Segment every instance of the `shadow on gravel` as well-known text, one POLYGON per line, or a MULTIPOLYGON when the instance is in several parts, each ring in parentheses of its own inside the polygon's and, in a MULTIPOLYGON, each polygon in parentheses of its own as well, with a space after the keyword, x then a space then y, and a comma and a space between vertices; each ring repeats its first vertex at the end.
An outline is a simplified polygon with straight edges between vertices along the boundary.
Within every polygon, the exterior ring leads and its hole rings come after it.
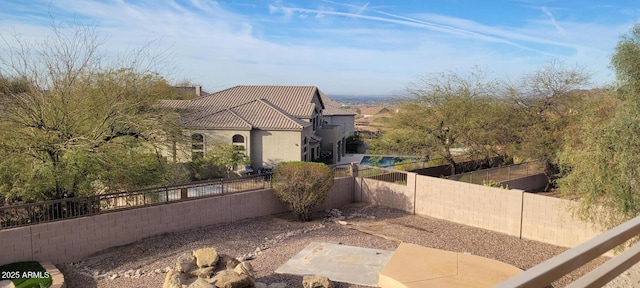
POLYGON ((67 266, 68 264, 62 265, 56 265, 65 278, 65 286, 63 287, 70 288, 74 288, 78 287, 87 288, 93 288, 98 287, 97 283, 94 278, 87 275, 81 274, 74 271, 67 266), (73 273, 73 277, 69 277, 71 273, 73 273))

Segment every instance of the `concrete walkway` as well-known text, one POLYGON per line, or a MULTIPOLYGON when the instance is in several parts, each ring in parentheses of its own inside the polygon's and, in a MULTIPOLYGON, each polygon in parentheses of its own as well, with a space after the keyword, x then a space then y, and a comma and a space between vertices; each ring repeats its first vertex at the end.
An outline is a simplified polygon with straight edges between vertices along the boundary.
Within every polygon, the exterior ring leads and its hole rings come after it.
POLYGON ((401 243, 387 264, 379 274, 379 287, 384 288, 455 287, 491 287, 523 271, 514 266, 499 261, 478 256, 424 247, 417 245, 405 243, 401 243))

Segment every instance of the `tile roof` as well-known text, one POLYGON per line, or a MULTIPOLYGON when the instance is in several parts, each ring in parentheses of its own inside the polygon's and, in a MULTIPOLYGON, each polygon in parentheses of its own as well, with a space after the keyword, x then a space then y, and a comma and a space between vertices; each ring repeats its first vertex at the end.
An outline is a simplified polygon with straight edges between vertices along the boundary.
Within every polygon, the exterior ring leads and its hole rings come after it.
POLYGON ((228 129, 236 128, 243 129, 250 127, 273 130, 282 129, 286 130, 297 129, 311 125, 307 122, 300 119, 310 119, 315 109, 322 110, 326 108, 325 101, 331 104, 330 111, 342 113, 338 108, 339 104, 331 100, 315 86, 275 86, 241 85, 213 93, 209 93, 190 100, 164 100, 158 105, 160 108, 182 110, 188 113, 183 119, 182 124, 192 127, 198 127, 228 129), (314 99, 317 95, 321 106, 317 108, 314 99))
POLYGON ((320 92, 316 86, 269 86, 243 85, 233 87, 190 100, 190 106, 194 107, 215 107, 222 109, 233 107, 258 99, 265 99, 277 107, 289 114, 299 118, 311 118, 316 105, 312 101, 313 97, 320 92))
POLYGON ((320 95, 325 107, 323 111, 323 115, 328 116, 337 116, 342 115, 347 116, 352 115, 356 115, 356 113, 342 109, 340 104, 334 100, 327 97, 324 93, 320 91, 320 95))
POLYGON ((387 107, 383 106, 370 106, 368 107, 364 107, 360 108, 361 112, 360 114, 365 115, 375 115, 389 112, 390 111, 387 107))
POLYGON ((237 106, 210 113, 202 112, 196 113, 187 119, 183 124, 190 127, 203 127, 221 129, 232 129, 251 130, 252 128, 266 130, 300 130, 312 124, 302 120, 291 115, 280 109, 265 99, 258 99, 237 106))
POLYGON ((226 109, 227 110, 222 110, 206 115, 199 115, 199 117, 195 115, 190 115, 191 117, 184 119, 182 124, 188 127, 201 127, 223 129, 251 130, 252 125, 241 117, 230 110, 226 109))

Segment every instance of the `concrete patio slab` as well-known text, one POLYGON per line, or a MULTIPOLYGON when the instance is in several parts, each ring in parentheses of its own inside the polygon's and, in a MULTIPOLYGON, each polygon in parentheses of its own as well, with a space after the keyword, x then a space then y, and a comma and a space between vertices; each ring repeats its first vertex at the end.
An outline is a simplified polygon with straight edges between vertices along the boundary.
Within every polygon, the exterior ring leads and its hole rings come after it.
POLYGON ((514 266, 499 261, 478 256, 424 247, 415 244, 401 243, 380 273, 378 286, 384 288, 406 288, 429 287, 491 287, 523 271, 514 266))
POLYGON ((328 243, 312 242, 295 256, 280 267, 274 272, 282 274, 290 274, 303 276, 308 275, 315 275, 328 277, 330 280, 368 286, 378 286, 379 278, 379 273, 389 260, 394 252, 386 250, 373 249, 328 243))

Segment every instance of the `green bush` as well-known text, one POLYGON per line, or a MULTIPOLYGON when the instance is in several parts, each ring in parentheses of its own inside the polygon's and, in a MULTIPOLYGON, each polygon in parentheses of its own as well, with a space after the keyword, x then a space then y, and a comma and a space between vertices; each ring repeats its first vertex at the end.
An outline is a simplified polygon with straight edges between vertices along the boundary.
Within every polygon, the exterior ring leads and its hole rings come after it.
POLYGON ((502 184, 501 183, 494 180, 488 180, 490 181, 483 180, 483 185, 485 186, 499 188, 507 190, 510 190, 507 184, 502 184))
POLYGON ((281 162, 275 167, 272 182, 272 186, 278 198, 286 204, 293 213, 297 216, 300 221, 309 221, 312 217, 313 209, 319 205, 326 199, 328 192, 333 185, 334 178, 332 170, 326 165, 322 163, 302 162, 281 162))

